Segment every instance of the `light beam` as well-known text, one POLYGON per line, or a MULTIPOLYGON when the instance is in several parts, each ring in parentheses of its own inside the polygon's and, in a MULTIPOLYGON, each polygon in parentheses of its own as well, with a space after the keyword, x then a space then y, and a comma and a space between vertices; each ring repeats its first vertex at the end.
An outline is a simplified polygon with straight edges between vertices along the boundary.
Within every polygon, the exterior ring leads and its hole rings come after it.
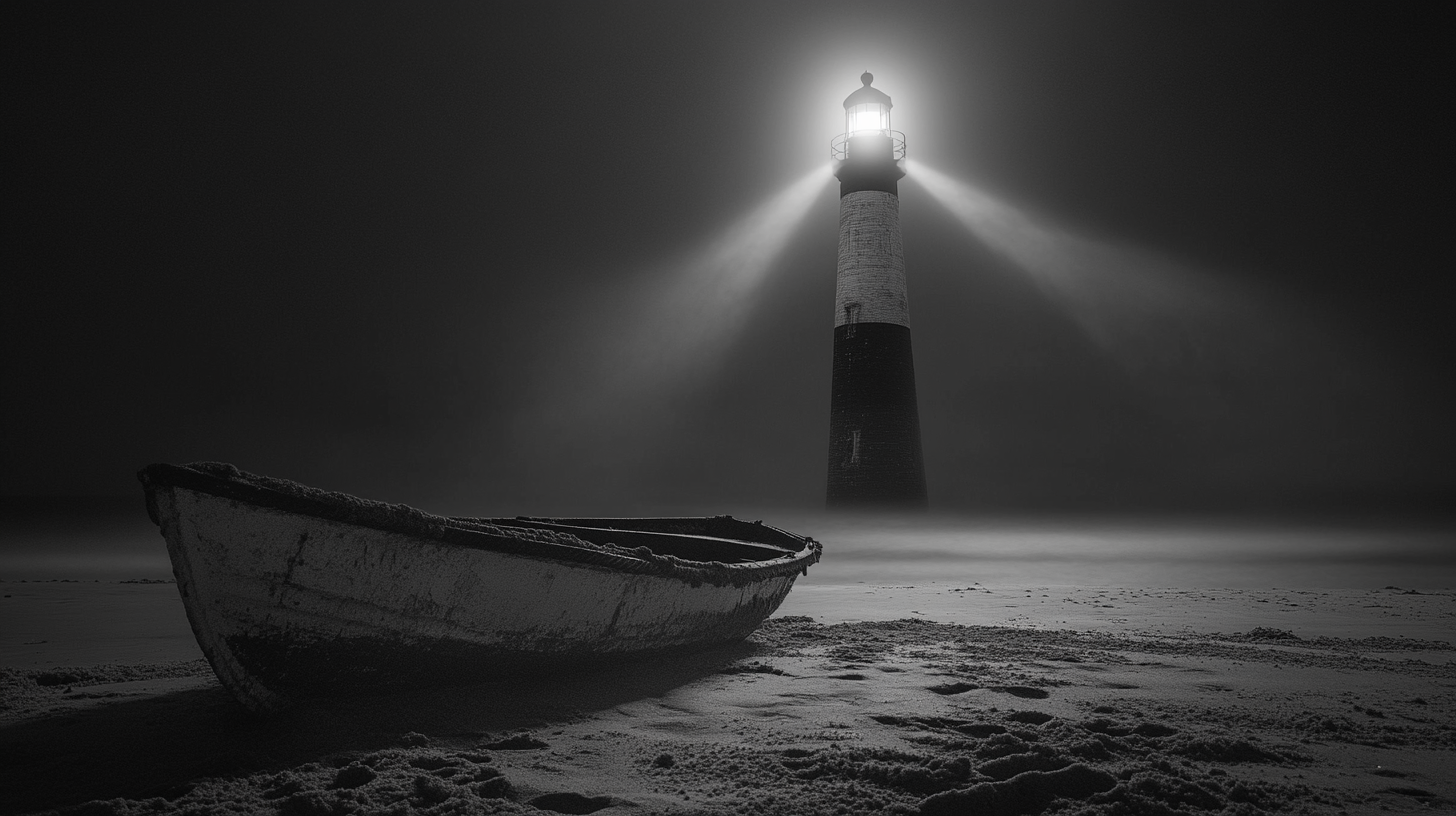
POLYGON ((715 368, 723 355, 734 344, 755 301, 753 297, 831 175, 827 165, 812 170, 734 223, 698 255, 685 262, 667 266, 668 279, 642 299, 632 319, 632 328, 619 346, 598 346, 597 355, 604 367, 617 373, 611 378, 620 384, 624 370, 634 385, 680 383, 684 377, 715 368))
POLYGON ((761 300, 757 294, 800 223, 832 177, 829 166, 824 164, 796 180, 731 224, 698 253, 680 261, 666 263, 607 289, 583 293, 566 327, 567 340, 516 418, 517 457, 557 472, 540 474, 558 486, 574 478, 630 480, 636 468, 649 466, 664 449, 672 446, 687 398, 715 377, 761 300))
POLYGON ((1185 354, 1198 354, 1209 340, 1209 331, 1216 325, 1235 320, 1251 304, 1232 287, 1171 258, 1150 251, 1086 238, 1038 222, 1018 209, 916 161, 907 158, 907 177, 921 186, 987 246, 1016 263, 1049 299, 1056 303, 1098 347, 1129 369, 1176 362, 1185 354))
POLYGON ((986 246, 1014 262, 1126 375, 1145 401, 1175 427, 1186 455, 1201 457, 1203 475, 1211 483, 1249 495, 1286 490, 1289 483, 1360 483, 1401 471, 1403 459, 1415 448, 1406 437, 1404 417, 1418 401, 1394 375, 1395 366, 1349 338, 1331 334, 1321 321, 1317 304, 1231 276, 1217 274, 1151 251, 1076 235, 1039 221, 1008 204, 918 162, 908 161, 907 176, 943 205, 986 246))

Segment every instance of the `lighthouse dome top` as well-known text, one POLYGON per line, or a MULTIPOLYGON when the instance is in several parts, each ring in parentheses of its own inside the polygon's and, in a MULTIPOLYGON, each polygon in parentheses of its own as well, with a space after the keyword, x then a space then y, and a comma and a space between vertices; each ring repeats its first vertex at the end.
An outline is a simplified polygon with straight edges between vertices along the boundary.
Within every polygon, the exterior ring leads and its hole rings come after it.
POLYGON ((865 161, 886 161, 893 165, 905 156, 904 134, 891 129, 891 100, 889 95, 871 86, 874 76, 867 71, 860 78, 863 85, 844 100, 845 118, 845 130, 831 141, 831 157, 837 162, 851 161, 857 165, 865 161))
POLYGON ((844 102, 844 107, 848 109, 857 105, 868 104, 880 105, 887 109, 893 106, 889 95, 871 86, 873 75, 867 71, 860 77, 863 84, 861 88, 856 90, 847 97, 844 102))

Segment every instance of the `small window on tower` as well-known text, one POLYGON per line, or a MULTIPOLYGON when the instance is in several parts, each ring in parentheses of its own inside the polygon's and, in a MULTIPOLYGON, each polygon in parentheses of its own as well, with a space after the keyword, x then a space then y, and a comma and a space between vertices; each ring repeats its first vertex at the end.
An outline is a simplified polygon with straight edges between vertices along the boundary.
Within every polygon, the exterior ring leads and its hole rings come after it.
POLYGON ((846 335, 850 337, 854 336, 860 308, 860 304, 856 303, 851 303, 844 306, 845 314, 845 324, 847 327, 846 335))
POLYGON ((860 430, 857 429, 852 431, 851 442, 851 449, 849 463, 851 465, 858 465, 860 460, 860 430))

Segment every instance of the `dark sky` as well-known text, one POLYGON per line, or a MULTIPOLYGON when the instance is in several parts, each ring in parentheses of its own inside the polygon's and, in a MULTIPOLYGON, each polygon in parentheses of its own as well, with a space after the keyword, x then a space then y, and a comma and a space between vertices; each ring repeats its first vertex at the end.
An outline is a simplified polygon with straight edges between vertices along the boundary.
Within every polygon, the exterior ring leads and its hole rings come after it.
POLYGON ((453 513, 560 513, 819 505, 825 480, 837 195, 827 179, 759 284, 747 291, 680 287, 740 219, 818 166, 865 68, 891 97, 912 158, 1033 220, 1067 252, 1103 246, 1111 268, 1146 252, 1163 260, 1125 281, 1115 269, 1076 283, 1118 341, 1101 343, 1025 269, 974 237, 911 176, 900 184, 917 372, 932 503, 944 509, 1429 507, 1456 494, 1453 358, 1446 280, 1452 273, 1452 32, 1439 4, 1072 2, 834 3, 30 4, 6 25, 8 72, 3 494, 133 494, 137 467, 155 461, 226 460, 253 471, 453 513), (1211 286, 1239 305, 1233 312, 1192 310, 1211 286))

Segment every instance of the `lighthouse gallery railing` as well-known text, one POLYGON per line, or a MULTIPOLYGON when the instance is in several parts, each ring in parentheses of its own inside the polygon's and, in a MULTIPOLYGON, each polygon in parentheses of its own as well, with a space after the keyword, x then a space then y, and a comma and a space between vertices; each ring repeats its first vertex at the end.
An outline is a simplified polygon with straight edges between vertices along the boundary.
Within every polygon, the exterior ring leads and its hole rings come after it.
MULTIPOLYGON (((903 132, 891 130, 879 131, 879 133, 888 137, 891 142, 893 159, 898 162, 906 157, 906 141, 903 132)), ((831 141, 831 158, 836 161, 845 161, 848 157, 848 148, 851 134, 840 134, 831 141)), ((852 135, 856 136, 866 135, 865 131, 852 135)))

